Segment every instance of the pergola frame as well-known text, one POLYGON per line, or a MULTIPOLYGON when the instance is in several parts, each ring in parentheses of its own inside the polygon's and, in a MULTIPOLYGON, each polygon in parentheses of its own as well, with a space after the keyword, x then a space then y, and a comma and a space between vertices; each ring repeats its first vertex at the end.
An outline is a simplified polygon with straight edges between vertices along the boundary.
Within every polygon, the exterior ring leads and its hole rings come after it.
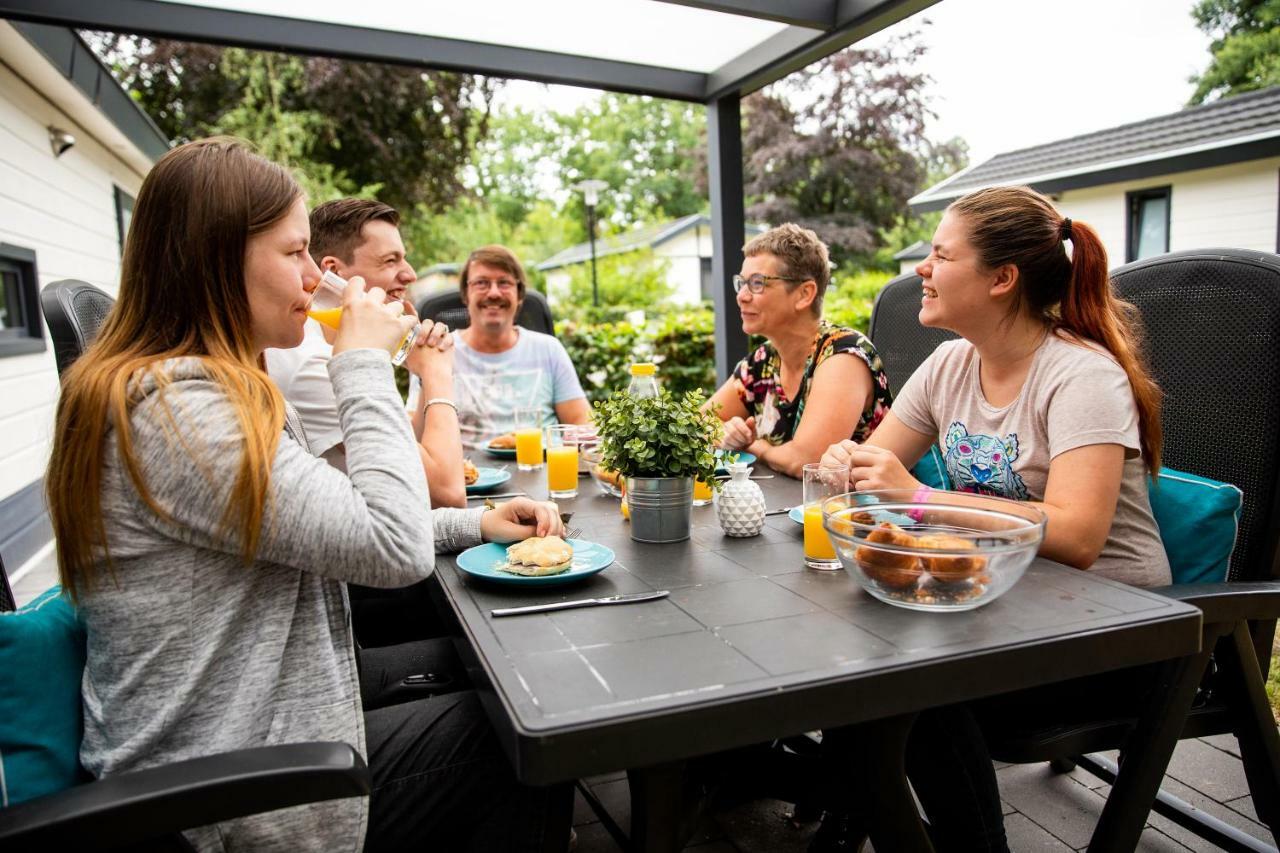
POLYGON ((709 73, 704 73, 541 50, 150 0, 0 0, 0 17, 65 26, 353 60, 381 62, 593 88, 702 103, 707 109, 710 198, 713 245, 713 278, 721 285, 714 290, 717 375, 722 382, 746 350, 747 338, 730 314, 735 301, 730 278, 741 266, 745 224, 740 98, 934 4, 938 0, 652 0, 785 24, 785 29, 709 73))

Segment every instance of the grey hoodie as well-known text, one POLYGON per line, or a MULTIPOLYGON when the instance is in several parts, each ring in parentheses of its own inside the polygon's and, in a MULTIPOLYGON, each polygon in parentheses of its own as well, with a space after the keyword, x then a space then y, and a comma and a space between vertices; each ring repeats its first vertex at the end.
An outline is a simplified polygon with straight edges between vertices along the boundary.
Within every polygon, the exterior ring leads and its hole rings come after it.
MULTIPOLYGON (((480 510, 430 510, 427 487, 386 353, 365 349, 343 352, 329 362, 347 453, 347 474, 335 470, 287 433, 280 440, 271 470, 271 510, 263 525, 257 561, 246 566, 221 523, 245 441, 226 396, 196 359, 176 359, 164 364, 173 381, 161 394, 149 377, 131 417, 134 448, 151 495, 170 517, 162 518, 144 504, 120 463, 116 433, 109 434, 103 477, 102 510, 115 572, 81 595, 80 611, 88 632, 81 761, 96 777, 251 746, 317 740, 345 741, 365 753, 365 738, 345 581, 378 587, 397 587, 419 581, 433 572, 435 551, 450 551, 480 542, 480 510)), ((352 798, 284 810, 188 832, 188 837, 200 850, 362 850, 368 799, 352 798)))

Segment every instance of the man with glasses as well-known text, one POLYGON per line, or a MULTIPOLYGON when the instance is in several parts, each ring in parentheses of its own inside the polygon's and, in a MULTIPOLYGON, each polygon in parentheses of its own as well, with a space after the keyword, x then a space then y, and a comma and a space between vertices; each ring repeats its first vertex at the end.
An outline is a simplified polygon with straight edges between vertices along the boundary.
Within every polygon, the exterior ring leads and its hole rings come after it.
POLYGON ((752 452, 776 470, 798 478, 805 463, 818 461, 831 443, 847 439, 862 442, 879 423, 891 403, 891 393, 879 357, 870 340, 856 330, 835 326, 822 318, 822 301, 831 277, 827 248, 813 231, 787 223, 755 237, 744 246, 744 263, 734 282, 744 333, 763 336, 766 342, 739 363, 728 381, 716 391, 706 406, 717 404, 724 424, 723 448, 752 452))
POLYGON ((469 451, 479 450, 495 437, 514 431, 516 409, 539 408, 544 423, 586 424, 591 411, 565 347, 555 337, 519 327, 515 321, 523 301, 527 284, 523 268, 512 252, 503 246, 491 245, 476 249, 469 256, 460 276, 460 293, 471 320, 468 328, 453 332, 457 392, 462 445, 469 451))
MULTIPOLYGON (((394 208, 373 200, 347 198, 321 204, 310 213, 311 241, 308 249, 318 266, 346 278, 363 277, 366 287, 382 287, 389 302, 402 300, 408 286, 417 280, 416 272, 406 259, 405 248, 398 229, 399 215, 394 208)), ((433 506, 465 506, 463 455, 454 400, 452 339, 443 323, 425 330, 430 345, 422 345, 422 334, 404 366, 426 390, 424 405, 415 406, 410 416, 419 444, 420 461, 426 475, 433 506)), ((326 366, 331 357, 335 331, 308 318, 302 344, 292 350, 266 350, 267 371, 299 413, 313 452, 345 471, 345 456, 336 401, 326 366)))

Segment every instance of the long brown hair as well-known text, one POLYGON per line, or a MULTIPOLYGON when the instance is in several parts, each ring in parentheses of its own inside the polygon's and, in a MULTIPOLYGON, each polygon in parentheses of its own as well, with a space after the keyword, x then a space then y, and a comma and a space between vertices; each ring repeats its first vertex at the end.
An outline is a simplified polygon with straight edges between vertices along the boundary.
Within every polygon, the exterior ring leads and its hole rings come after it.
POLYGON ((1019 283, 1013 310, 1020 310, 1024 299, 1030 311, 1054 329, 1104 346, 1127 373, 1138 410, 1141 447, 1145 464, 1152 473, 1159 469, 1162 441, 1160 410, 1162 393, 1146 366, 1142 348, 1140 323, 1136 308, 1116 297, 1109 277, 1106 251, 1097 233, 1089 225, 1062 217, 1046 197, 1026 187, 998 187, 976 191, 953 202, 948 209, 961 216, 982 263, 991 269, 1010 263, 1019 270, 1019 283), (1066 254, 1064 240, 1073 245, 1070 257, 1066 254))
POLYGON ((162 518, 168 515, 149 493, 133 444, 130 414, 143 397, 142 379, 154 378, 169 439, 187 446, 163 395, 169 380, 162 363, 168 358, 200 358, 209 377, 224 390, 245 440, 239 469, 222 521, 225 530, 238 539, 246 563, 255 555, 268 502, 270 469, 283 424, 284 406, 280 392, 261 369, 253 341, 244 270, 247 239, 277 223, 302 195, 287 171, 252 152, 243 142, 227 137, 190 142, 169 152, 156 163, 141 186, 124 252, 118 299, 94 342, 64 376, 46 485, 62 583, 71 593, 92 588, 103 561, 110 572, 111 561, 100 499, 108 430, 115 430, 120 460, 143 501, 162 518))

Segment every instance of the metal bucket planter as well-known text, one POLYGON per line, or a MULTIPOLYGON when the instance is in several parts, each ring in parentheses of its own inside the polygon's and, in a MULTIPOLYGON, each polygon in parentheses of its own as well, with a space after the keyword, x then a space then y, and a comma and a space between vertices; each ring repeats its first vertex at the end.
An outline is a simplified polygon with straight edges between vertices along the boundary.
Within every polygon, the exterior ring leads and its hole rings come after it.
POLYGON ((693 477, 658 477, 654 478, 632 477, 627 479, 626 499, 629 507, 631 526, 631 538, 636 541, 648 543, 667 543, 683 541, 690 537, 693 487, 693 477))

